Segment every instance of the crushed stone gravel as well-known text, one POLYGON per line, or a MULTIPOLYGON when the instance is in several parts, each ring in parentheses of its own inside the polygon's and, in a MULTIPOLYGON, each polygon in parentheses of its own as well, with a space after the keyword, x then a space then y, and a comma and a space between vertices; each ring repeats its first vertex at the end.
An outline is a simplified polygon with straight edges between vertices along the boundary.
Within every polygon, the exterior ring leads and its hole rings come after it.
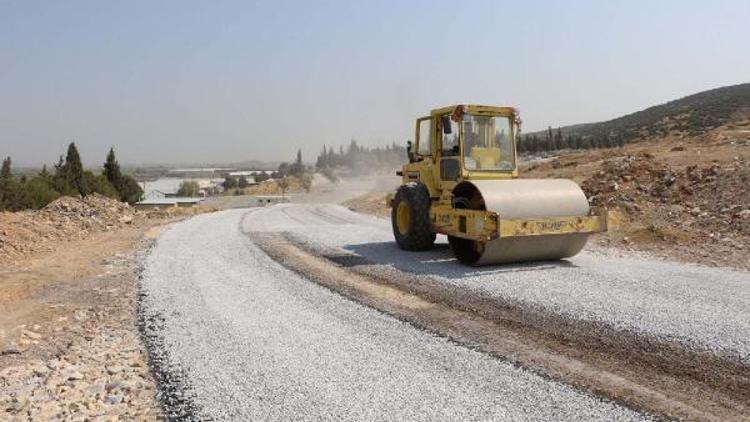
MULTIPOLYGON (((144 263, 141 279, 141 316, 152 356, 156 356, 162 371, 173 376, 160 377, 168 416, 187 419, 250 420, 629 420, 644 420, 647 416, 417 329, 391 317, 348 300, 294 274, 259 250, 240 229, 274 229, 273 213, 283 220, 292 218, 283 213, 285 206, 253 211, 235 210, 199 216, 178 224, 161 235, 144 263)), ((351 224, 318 216, 330 222, 317 228, 333 232, 333 226, 351 224)))
POLYGON ((572 319, 601 322, 617 330, 625 330, 660 339, 679 342, 699 350, 708 351, 750 362, 750 296, 750 273, 628 256, 619 256, 588 250, 568 260, 489 267, 465 267, 456 262, 443 236, 439 236, 435 250, 417 253, 400 251, 395 245, 389 220, 356 213, 336 205, 283 204, 276 209, 261 210, 244 220, 244 230, 284 232, 312 247, 336 248, 342 252, 360 256, 374 263, 392 266, 402 270, 430 276, 441 282, 572 319))

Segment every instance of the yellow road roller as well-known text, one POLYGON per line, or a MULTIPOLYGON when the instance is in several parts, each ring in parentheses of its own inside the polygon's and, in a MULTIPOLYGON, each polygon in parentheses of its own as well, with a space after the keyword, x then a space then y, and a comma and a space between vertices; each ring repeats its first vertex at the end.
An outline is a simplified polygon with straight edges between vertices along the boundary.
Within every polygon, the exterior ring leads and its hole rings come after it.
POLYGON ((451 249, 460 262, 469 265, 487 265, 529 261, 556 260, 573 256, 582 250, 590 234, 607 230, 607 214, 605 209, 590 206, 582 190, 575 182, 565 179, 518 179, 516 143, 520 128, 520 118, 516 108, 478 105, 456 105, 433 110, 430 115, 416 119, 415 143, 408 143, 408 162, 397 174, 402 177, 402 184, 390 201, 393 232, 398 245, 402 250, 417 251, 431 249, 438 233, 447 235, 451 249))

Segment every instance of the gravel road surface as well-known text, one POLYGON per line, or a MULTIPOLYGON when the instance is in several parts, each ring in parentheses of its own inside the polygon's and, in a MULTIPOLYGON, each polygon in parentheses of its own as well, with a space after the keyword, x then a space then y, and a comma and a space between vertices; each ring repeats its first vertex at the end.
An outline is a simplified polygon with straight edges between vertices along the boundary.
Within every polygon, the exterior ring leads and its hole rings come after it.
POLYGON ((439 236, 436 250, 417 253, 400 251, 395 245, 389 221, 352 212, 345 208, 333 205, 286 204, 274 209, 263 209, 244 219, 244 231, 274 231, 285 232, 314 248, 325 247, 360 256, 371 262, 392 266, 405 271, 429 275, 438 280, 483 294, 577 320, 602 322, 614 328, 666 340, 677 341, 696 349, 713 352, 750 362, 750 279, 750 273, 629 257, 621 257, 586 251, 567 261, 475 268, 458 265, 446 245, 445 237, 439 236))
MULTIPOLYGON (((342 208, 305 205, 287 205, 255 210, 234 210, 199 216, 176 225, 160 236, 144 264, 141 280, 141 313, 169 416, 188 419, 257 420, 642 420, 646 417, 631 410, 415 328, 396 319, 346 299, 299 276, 268 257, 253 244, 244 231, 289 230, 321 244, 342 246, 353 252, 405 266, 409 261, 384 244, 389 226, 379 220, 353 214, 342 208)), ((488 273, 440 262, 448 257, 445 251, 413 257, 417 270, 435 260, 435 274, 455 282, 478 280, 486 286, 496 283, 499 288, 515 276, 521 286, 526 278, 541 279, 539 272, 513 271, 488 273)), ((518 286, 507 293, 541 301, 550 296, 544 289, 518 286)), ((603 267, 594 257, 586 256, 572 265, 603 267)), ((618 306, 600 304, 603 310, 618 311, 618 306)), ((741 284, 738 274, 736 279, 722 282, 741 284)), ((551 267, 558 276, 565 268, 551 267)), ((562 285, 550 289, 565 291, 562 285)), ((555 300, 549 306, 563 306, 555 300)), ((582 282, 596 277, 588 274, 582 282)), ((554 275, 543 278, 552 283, 554 275)), ((616 277, 608 280, 614 286, 616 277)))

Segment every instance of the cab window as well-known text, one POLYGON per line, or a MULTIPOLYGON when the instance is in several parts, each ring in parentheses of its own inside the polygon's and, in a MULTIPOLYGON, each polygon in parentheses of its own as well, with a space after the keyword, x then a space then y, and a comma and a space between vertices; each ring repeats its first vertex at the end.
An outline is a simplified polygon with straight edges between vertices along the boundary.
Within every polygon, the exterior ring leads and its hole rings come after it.
POLYGON ((508 117, 498 116, 480 116, 464 115, 464 132, 465 136, 464 151, 464 166, 469 170, 490 170, 511 171, 515 169, 514 135, 511 121, 508 117))
POLYGON ((459 124, 451 119, 449 113, 439 118, 441 138, 441 150, 442 156, 455 156, 459 155, 459 124))
POLYGON ((428 156, 432 154, 431 141, 432 138, 431 133, 431 119, 424 119, 419 122, 419 128, 418 126, 419 133, 418 148, 417 152, 419 155, 428 156))

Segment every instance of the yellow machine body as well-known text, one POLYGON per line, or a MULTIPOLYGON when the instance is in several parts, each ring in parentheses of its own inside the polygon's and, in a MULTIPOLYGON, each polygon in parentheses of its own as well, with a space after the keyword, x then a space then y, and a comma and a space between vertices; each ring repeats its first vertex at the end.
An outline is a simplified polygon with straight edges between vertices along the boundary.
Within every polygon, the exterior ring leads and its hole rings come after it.
MULTIPOLYGON (((430 115, 416 119, 415 143, 410 149, 409 160, 398 173, 402 176, 402 185, 413 184, 423 185, 429 196, 429 227, 432 232, 448 235, 453 250, 459 260, 467 264, 478 265, 534 260, 559 259, 575 255, 581 250, 590 234, 607 230, 607 210, 589 207, 585 196, 576 183, 563 179, 518 179, 516 141, 520 128, 520 118, 515 108, 473 105, 457 105, 433 110, 430 115)), ((394 214, 394 230, 402 235, 408 231, 417 217, 409 214, 410 208, 401 203, 391 204, 400 208, 394 214)))

